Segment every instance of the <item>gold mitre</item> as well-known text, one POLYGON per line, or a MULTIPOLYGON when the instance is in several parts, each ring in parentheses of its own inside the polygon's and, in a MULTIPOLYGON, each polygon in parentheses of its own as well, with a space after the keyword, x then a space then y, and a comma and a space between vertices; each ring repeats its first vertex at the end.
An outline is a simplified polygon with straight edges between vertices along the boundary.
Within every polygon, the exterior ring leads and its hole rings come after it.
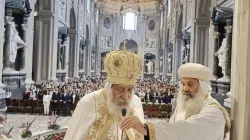
POLYGON ((136 80, 139 74, 141 74, 142 70, 142 61, 141 57, 140 57, 134 53, 126 50, 124 47, 122 51, 113 51, 106 55, 106 57, 104 62, 105 68, 106 73, 107 71, 107 80, 110 84, 129 85, 133 85, 133 87, 136 83, 136 80))

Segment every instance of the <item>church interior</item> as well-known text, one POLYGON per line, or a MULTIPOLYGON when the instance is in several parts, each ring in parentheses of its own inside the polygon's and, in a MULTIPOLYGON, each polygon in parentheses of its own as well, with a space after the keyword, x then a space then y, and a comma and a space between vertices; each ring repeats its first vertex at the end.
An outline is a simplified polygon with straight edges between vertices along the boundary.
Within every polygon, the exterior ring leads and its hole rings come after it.
POLYGON ((0 133, 6 135, 11 140, 38 140, 42 139, 53 140, 62 140, 67 130, 68 123, 79 100, 91 92, 104 88, 107 75, 104 64, 106 55, 113 51, 125 49, 134 53, 142 58, 142 71, 138 77, 134 92, 141 100, 145 118, 148 122, 168 121, 174 111, 176 105, 173 101, 176 97, 181 84, 178 69, 182 64, 191 63, 197 63, 208 67, 212 72, 210 95, 219 102, 229 112, 232 125, 231 131, 227 135, 227 140, 250 140, 250 87, 250 76, 249 72, 250 66, 250 8, 250 0, 244 0, 0 0, 0 6, 0 62, 0 108, 0 112, 4 117, 4 128, 0 128, 0 133), (53 95, 49 100, 50 104, 45 108, 44 97, 54 92, 63 92, 65 86, 70 95, 69 101, 74 94, 74 102, 65 106, 58 97, 53 95), (29 130, 30 134, 22 133, 29 130))

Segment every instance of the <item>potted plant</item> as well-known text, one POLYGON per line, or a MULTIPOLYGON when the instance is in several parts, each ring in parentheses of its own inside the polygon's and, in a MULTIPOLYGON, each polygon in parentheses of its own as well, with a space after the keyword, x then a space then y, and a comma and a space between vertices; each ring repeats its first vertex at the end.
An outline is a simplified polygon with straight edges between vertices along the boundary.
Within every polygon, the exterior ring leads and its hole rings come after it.
POLYGON ((34 118, 31 123, 28 124, 23 130, 21 136, 23 138, 27 138, 32 136, 32 133, 29 129, 33 122, 34 122, 36 118, 34 118))
POLYGON ((48 124, 48 129, 52 129, 55 130, 60 128, 61 127, 57 124, 56 123, 56 122, 59 117, 58 115, 53 122, 51 119, 53 118, 51 118, 49 119, 48 124))

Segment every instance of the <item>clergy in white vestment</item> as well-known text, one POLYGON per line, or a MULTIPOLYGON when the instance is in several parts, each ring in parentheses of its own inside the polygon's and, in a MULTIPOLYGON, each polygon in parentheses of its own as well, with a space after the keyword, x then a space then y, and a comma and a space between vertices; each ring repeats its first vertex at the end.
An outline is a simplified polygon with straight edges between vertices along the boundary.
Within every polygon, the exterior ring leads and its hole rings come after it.
POLYGON ((86 95, 79 101, 70 121, 68 127, 64 140, 120 140, 143 140, 145 136, 132 128, 126 130, 122 132, 119 126, 122 119, 126 118, 122 116, 122 110, 126 109, 126 113, 124 113, 126 117, 137 116, 140 122, 144 124, 144 115, 141 100, 135 95, 133 90, 136 83, 137 77, 142 71, 142 59, 134 53, 124 49, 121 51, 113 51, 108 54, 105 59, 105 70, 107 73, 107 82, 104 88, 100 90, 90 93, 86 95))
POLYGON ((203 65, 192 63, 187 63, 180 66, 178 70, 178 74, 181 79, 182 85, 178 94, 177 101, 177 106, 174 113, 169 122, 160 122, 148 123, 144 124, 138 121, 138 118, 134 117, 127 118, 123 120, 120 126, 122 130, 133 128, 144 135, 146 140, 222 140, 225 138, 225 134, 230 130, 231 125, 229 116, 225 108, 220 105, 217 101, 210 96, 211 86, 209 81, 212 76, 211 70, 203 65))
POLYGON ((9 138, 4 135, 3 132, 5 131, 4 128, 4 123, 5 119, 4 115, 0 114, 0 140, 9 140, 9 138))

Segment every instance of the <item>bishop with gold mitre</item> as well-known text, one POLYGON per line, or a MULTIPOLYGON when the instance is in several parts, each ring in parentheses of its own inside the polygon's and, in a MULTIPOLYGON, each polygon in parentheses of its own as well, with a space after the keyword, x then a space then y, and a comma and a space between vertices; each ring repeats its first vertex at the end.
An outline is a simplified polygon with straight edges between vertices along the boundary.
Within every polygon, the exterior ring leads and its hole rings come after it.
POLYGON ((107 55, 104 63, 107 74, 107 82, 104 88, 86 95, 79 102, 69 123, 67 131, 64 140, 122 140, 139 140, 144 139, 144 136, 133 129, 128 129, 123 132, 120 128, 120 123, 123 118, 122 111, 126 110, 124 115, 127 117, 133 116, 137 116, 142 124, 144 121, 144 115, 142 105, 140 100, 134 93, 134 88, 136 83, 137 77, 142 71, 142 61, 140 57, 134 53, 130 52, 124 48, 120 51, 113 51, 108 54, 107 55))

